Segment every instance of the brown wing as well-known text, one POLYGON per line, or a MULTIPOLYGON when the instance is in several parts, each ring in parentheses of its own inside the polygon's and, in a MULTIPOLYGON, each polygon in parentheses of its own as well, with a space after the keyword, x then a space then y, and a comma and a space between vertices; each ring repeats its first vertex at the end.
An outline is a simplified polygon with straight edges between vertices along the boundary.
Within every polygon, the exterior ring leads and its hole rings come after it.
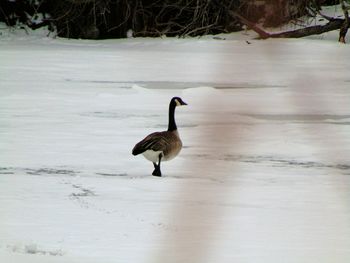
POLYGON ((132 155, 137 155, 142 153, 148 150, 159 151, 164 151, 169 143, 168 136, 166 136, 166 132, 156 132, 149 135, 135 145, 132 151, 132 155))

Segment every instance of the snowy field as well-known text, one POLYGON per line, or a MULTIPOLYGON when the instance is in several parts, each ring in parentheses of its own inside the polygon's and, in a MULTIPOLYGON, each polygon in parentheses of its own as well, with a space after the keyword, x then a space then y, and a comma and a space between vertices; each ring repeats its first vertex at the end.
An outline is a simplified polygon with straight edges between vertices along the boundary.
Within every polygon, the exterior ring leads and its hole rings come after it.
POLYGON ((92 41, 55 39, 8 33, 0 37, 0 263, 136 262, 243 263, 349 263, 350 257, 350 46, 331 41, 310 39, 255 41, 244 35, 235 39, 139 39, 92 41), (176 109, 176 118, 184 148, 177 158, 162 165, 163 178, 151 177, 153 166, 141 156, 131 156, 131 148, 149 132, 166 129, 168 104, 171 96, 180 96, 190 105, 176 109))

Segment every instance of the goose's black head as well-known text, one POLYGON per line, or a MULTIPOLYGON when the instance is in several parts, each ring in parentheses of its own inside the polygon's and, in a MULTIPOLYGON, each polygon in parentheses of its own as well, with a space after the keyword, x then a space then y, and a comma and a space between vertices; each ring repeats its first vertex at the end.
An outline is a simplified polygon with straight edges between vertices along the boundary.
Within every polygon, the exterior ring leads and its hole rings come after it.
POLYGON ((180 106, 187 105, 187 103, 186 103, 179 97, 173 97, 171 100, 170 104, 174 105, 175 106, 180 106))

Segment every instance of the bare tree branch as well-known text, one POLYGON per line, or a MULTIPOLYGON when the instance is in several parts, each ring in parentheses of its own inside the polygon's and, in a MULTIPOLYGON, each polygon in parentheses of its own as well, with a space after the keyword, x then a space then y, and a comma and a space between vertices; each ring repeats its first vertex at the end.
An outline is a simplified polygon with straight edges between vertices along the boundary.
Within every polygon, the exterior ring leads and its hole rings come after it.
MULTIPOLYGON (((269 33, 264 30, 254 23, 251 22, 237 13, 235 12, 230 12, 233 16, 238 18, 241 22, 249 27, 257 33, 258 33, 261 39, 274 38, 299 38, 312 35, 319 34, 339 29, 343 26, 346 19, 342 19, 334 18, 324 25, 309 26, 305 28, 298 29, 279 33, 269 33)), ((350 26, 347 24, 346 30, 350 26)))
POLYGON ((339 38, 339 42, 344 43, 346 43, 345 39, 349 26, 349 18, 348 7, 346 5, 344 0, 340 0, 341 5, 343 13, 344 13, 344 18, 345 18, 343 23, 340 29, 339 38))
POLYGON ((251 28, 257 33, 259 34, 260 38, 265 39, 271 37, 271 34, 268 33, 262 29, 256 24, 252 22, 251 22, 236 12, 232 11, 230 11, 230 14, 234 17, 238 18, 242 23, 251 28))

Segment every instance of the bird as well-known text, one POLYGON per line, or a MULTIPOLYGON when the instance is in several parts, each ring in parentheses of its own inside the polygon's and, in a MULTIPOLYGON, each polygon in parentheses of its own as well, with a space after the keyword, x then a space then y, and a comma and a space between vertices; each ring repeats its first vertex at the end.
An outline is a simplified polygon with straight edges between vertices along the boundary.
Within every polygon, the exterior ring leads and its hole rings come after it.
POLYGON ((165 131, 155 132, 150 134, 143 139, 134 146, 132 153, 135 156, 141 154, 148 160, 152 162, 154 167, 154 171, 152 173, 153 176, 161 177, 162 175, 160 166, 162 161, 168 161, 174 158, 178 155, 182 148, 182 142, 179 136, 175 119, 175 108, 178 106, 188 105, 179 97, 173 97, 170 101, 169 106, 168 119, 168 129, 165 131))

